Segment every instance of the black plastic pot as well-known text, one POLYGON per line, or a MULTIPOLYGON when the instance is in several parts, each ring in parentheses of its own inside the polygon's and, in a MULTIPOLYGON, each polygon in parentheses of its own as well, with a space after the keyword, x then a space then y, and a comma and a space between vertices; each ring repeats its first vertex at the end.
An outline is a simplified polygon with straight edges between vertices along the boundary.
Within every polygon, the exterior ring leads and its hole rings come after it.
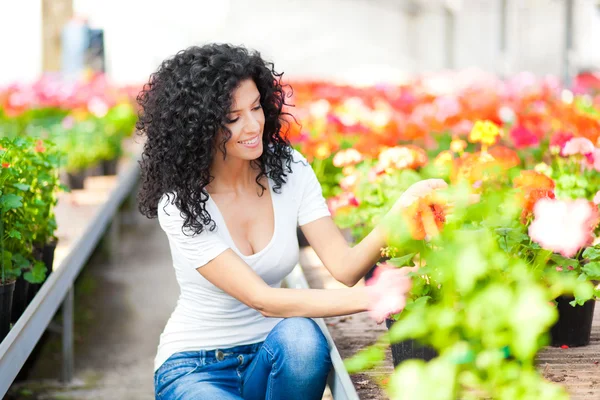
POLYGON ((551 329, 551 345, 557 347, 565 345, 573 347, 585 346, 589 344, 590 340, 595 303, 594 300, 587 301, 583 306, 577 306, 573 307, 569 303, 574 298, 562 296, 556 299, 559 318, 557 322, 551 329))
POLYGON ((29 293, 30 284, 21 276, 15 281, 12 303, 11 322, 14 323, 18 320, 28 306, 30 298, 29 293))
POLYGON ((70 173, 72 172, 67 173, 67 179, 68 179, 67 183, 70 189, 74 189, 75 190, 84 188, 84 183, 86 176, 86 172, 84 171, 77 171, 79 172, 70 173))
POLYGON ((107 176, 112 175, 117 175, 118 159, 113 159, 109 160, 104 160, 101 162, 101 166, 103 174, 103 175, 107 176))
POLYGON ((43 283, 35 284, 30 284, 29 291, 29 303, 37 293, 41 287, 52 271, 55 251, 56 250, 57 242, 52 242, 45 245, 41 248, 34 246, 34 254, 37 259, 44 262, 47 269, 46 278, 43 283))
POLYGON ((12 303, 15 282, 13 282, 0 285, 0 342, 4 339, 10 330, 12 303))
MULTIPOLYGON (((404 361, 411 359, 418 359, 426 361, 429 361, 438 356, 437 352, 432 347, 421 345, 418 341, 412 340, 408 340, 391 344, 392 357, 394 366, 395 367, 404 361)), ((396 320, 386 319, 386 325, 389 330, 396 320)))

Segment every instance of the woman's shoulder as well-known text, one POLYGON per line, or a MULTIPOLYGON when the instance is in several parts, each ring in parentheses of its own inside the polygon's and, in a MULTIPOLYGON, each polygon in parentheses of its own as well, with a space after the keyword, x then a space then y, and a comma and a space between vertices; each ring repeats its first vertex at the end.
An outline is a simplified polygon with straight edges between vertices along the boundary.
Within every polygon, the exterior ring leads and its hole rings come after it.
POLYGON ((291 156, 292 155, 290 167, 293 173, 299 174, 304 173, 311 168, 310 164, 304 156, 297 150, 292 148, 291 156))

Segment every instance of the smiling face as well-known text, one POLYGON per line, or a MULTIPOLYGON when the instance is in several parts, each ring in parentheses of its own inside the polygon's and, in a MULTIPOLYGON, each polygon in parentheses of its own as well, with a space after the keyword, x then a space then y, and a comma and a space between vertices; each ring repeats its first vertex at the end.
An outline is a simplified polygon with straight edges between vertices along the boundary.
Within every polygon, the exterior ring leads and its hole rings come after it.
POLYGON ((263 143, 262 141, 265 118, 263 110, 260 103, 260 94, 255 83, 252 79, 246 79, 240 83, 233 93, 231 109, 227 115, 228 122, 226 126, 231 132, 231 138, 226 142, 225 146, 227 154, 227 158, 232 158, 246 160, 254 160, 260 157, 263 151, 263 143))

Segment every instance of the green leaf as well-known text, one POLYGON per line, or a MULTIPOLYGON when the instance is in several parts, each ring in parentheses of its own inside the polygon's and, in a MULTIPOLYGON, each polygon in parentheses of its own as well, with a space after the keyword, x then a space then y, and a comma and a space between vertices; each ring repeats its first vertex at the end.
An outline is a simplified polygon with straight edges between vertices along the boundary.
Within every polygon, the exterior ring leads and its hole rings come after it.
POLYGON ((585 272, 589 279, 598 280, 600 280, 600 262, 596 261, 585 264, 583 267, 581 271, 585 272))
POLYGON ((15 253, 17 254, 13 254, 12 258, 11 258, 15 266, 21 269, 27 268, 31 265, 30 261, 21 254, 19 253, 15 253))
POLYGON ((393 258, 387 261, 389 263, 398 267, 408 266, 410 262, 415 255, 417 253, 412 253, 401 257, 393 258))
POLYGON ((550 260, 554 262, 555 264, 559 266, 566 267, 571 266, 575 268, 575 267, 579 266, 579 261, 575 259, 564 257, 562 255, 558 254, 552 254, 550 258, 550 260))
POLYGON ((13 186, 14 187, 20 190, 24 191, 28 191, 30 189, 30 185, 19 183, 14 183, 13 186))
POLYGON ((18 231, 14 229, 13 229, 9 232, 8 236, 11 238, 22 239, 21 233, 18 231))
POLYGON ((354 356, 344 361, 344 364, 349 373, 353 373, 370 369, 377 365, 385 359, 385 353, 384 349, 380 346, 371 346, 362 350, 354 356))
POLYGON ((3 212, 4 212, 21 207, 22 207, 22 197, 14 194, 7 194, 0 197, 0 206, 3 212))
POLYGON ((37 261, 31 270, 24 274, 24 279, 30 283, 34 283, 35 284, 43 282, 46 276, 47 268, 43 262, 37 261))
POLYGON ((600 259, 600 249, 599 249, 595 247, 589 247, 582 253, 583 258, 593 261, 600 259))
POLYGON ((594 293, 594 289, 592 284, 588 282, 584 284, 578 284, 574 289, 573 293, 577 304, 581 305, 592 298, 594 293))

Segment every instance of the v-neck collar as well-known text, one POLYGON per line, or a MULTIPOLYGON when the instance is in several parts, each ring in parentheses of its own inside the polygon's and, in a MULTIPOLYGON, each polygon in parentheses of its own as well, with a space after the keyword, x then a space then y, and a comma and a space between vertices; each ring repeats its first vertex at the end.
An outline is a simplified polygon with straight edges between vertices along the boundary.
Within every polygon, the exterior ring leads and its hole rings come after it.
POLYGON ((245 259, 251 259, 256 258, 264 254, 272 247, 276 237, 277 233, 277 220, 276 203, 274 193, 272 189, 272 184, 271 179, 267 177, 268 187, 270 194, 272 206, 273 214, 273 233, 270 241, 264 248, 257 252, 251 255, 245 255, 240 251, 231 235, 226 223, 225 219, 223 215, 219 209, 216 203, 208 193, 208 200, 212 205, 215 211, 218 215, 222 223, 221 227, 224 231, 228 237, 232 245, 232 247, 239 255, 245 259))

